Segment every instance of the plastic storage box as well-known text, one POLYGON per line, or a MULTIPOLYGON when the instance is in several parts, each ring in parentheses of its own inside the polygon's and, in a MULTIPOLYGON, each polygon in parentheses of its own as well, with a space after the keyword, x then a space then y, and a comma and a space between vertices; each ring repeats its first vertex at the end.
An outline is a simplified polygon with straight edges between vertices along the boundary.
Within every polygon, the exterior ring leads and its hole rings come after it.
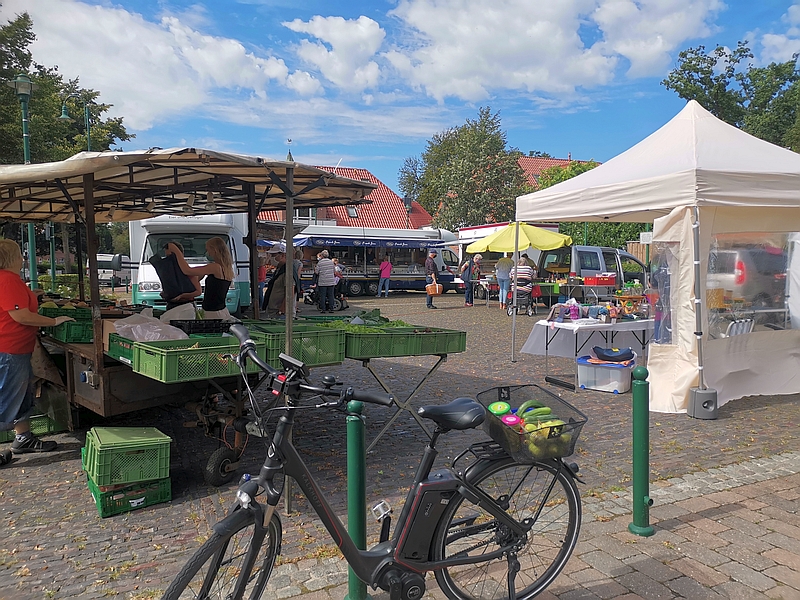
POLYGON ((636 355, 634 352, 634 359, 627 365, 611 363, 597 364, 589 363, 590 355, 576 358, 578 379, 578 386, 582 389, 586 389, 616 393, 629 392, 631 385, 632 371, 635 366, 636 355))
POLYGON ((97 485, 89 477, 87 484, 97 507, 99 515, 103 518, 142 508, 171 500, 171 479, 167 478, 151 481, 139 482, 106 492, 101 491, 97 485))
POLYGON ((154 427, 94 427, 86 434, 86 446, 83 454, 84 466, 88 476, 99 489, 103 486, 132 483, 163 478, 169 477, 170 449, 171 438, 165 435, 154 427))
MULTIPOLYGON (((38 435, 43 435, 62 432, 67 430, 67 426, 59 423, 51 419, 46 415, 35 415, 30 417, 30 429, 33 434, 38 435)), ((0 443, 13 442, 15 435, 15 431, 12 429, 4 431, 0 431, 0 443)))

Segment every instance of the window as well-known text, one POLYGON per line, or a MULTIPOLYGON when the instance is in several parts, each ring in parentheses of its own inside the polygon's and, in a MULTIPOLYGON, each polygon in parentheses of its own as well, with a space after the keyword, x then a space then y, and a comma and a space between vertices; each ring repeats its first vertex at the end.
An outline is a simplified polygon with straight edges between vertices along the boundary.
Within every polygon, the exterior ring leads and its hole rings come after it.
POLYGON ((354 206, 347 206, 347 211, 348 217, 353 218, 357 218, 358 216, 357 208, 354 206))
POLYGON ((316 211, 315 209, 307 208, 298 208, 300 209, 295 209, 294 213, 296 218, 313 218, 315 215, 311 213, 316 211))
POLYGON ((213 237, 219 237, 229 243, 228 236, 208 233, 195 233, 182 232, 178 233, 161 233, 148 235, 145 247, 144 258, 145 261, 155 254, 159 254, 164 257, 163 247, 169 242, 178 242, 183 246, 185 259, 190 264, 207 264, 205 245, 208 240, 213 237))
POLYGON ((597 252, 589 251, 579 251, 579 259, 581 271, 586 270, 601 271, 602 269, 599 256, 597 252))

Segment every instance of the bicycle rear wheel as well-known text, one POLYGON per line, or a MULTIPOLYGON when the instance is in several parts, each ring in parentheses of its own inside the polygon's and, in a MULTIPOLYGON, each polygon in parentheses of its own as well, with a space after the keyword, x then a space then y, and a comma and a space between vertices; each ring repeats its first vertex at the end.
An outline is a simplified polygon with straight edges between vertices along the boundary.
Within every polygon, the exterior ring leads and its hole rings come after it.
POLYGON ((270 576, 280 548, 282 530, 279 517, 274 513, 261 541, 257 537, 253 511, 240 509, 229 515, 215 526, 215 530, 181 570, 164 594, 161 600, 179 600, 200 598, 209 600, 231 598, 242 574, 243 593, 238 597, 254 600, 260 597, 270 576))
MULTIPOLYGON (((558 461, 541 462, 531 465, 522 465, 509 458, 494 463, 475 475, 471 482, 490 496, 518 522, 529 518, 536 519, 526 537, 520 540, 517 556, 520 565, 514 584, 517 599, 524 600, 534 597, 550 585, 566 564, 577 542, 581 516, 580 498, 573 478, 558 461)), ((487 511, 458 496, 443 514, 434 543, 434 559, 477 557, 497 550, 513 541, 513 534, 487 511)), ((482 562, 436 570, 436 579, 443 592, 450 598, 460 600, 508 598, 508 556, 482 562)))

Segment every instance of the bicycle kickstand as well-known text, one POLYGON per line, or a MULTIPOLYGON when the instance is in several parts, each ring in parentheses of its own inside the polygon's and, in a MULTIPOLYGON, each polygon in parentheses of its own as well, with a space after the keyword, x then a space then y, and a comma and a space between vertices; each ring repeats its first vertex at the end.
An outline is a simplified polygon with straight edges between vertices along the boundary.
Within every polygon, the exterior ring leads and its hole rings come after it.
POLYGON ((515 553, 509 553, 508 558, 509 568, 507 578, 508 589, 509 593, 508 600, 516 600, 515 582, 516 576, 520 569, 520 564, 515 553))

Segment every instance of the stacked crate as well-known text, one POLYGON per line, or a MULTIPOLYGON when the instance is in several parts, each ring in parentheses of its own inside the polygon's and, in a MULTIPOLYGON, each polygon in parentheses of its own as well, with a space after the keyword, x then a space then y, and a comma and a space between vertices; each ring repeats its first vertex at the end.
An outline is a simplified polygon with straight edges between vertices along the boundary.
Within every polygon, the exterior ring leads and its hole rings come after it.
POLYGON ((82 465, 88 476, 88 486, 101 517, 106 517, 171 500, 171 483, 169 475, 170 447, 171 438, 152 427, 94 427, 87 433, 85 446, 82 450, 82 465))

